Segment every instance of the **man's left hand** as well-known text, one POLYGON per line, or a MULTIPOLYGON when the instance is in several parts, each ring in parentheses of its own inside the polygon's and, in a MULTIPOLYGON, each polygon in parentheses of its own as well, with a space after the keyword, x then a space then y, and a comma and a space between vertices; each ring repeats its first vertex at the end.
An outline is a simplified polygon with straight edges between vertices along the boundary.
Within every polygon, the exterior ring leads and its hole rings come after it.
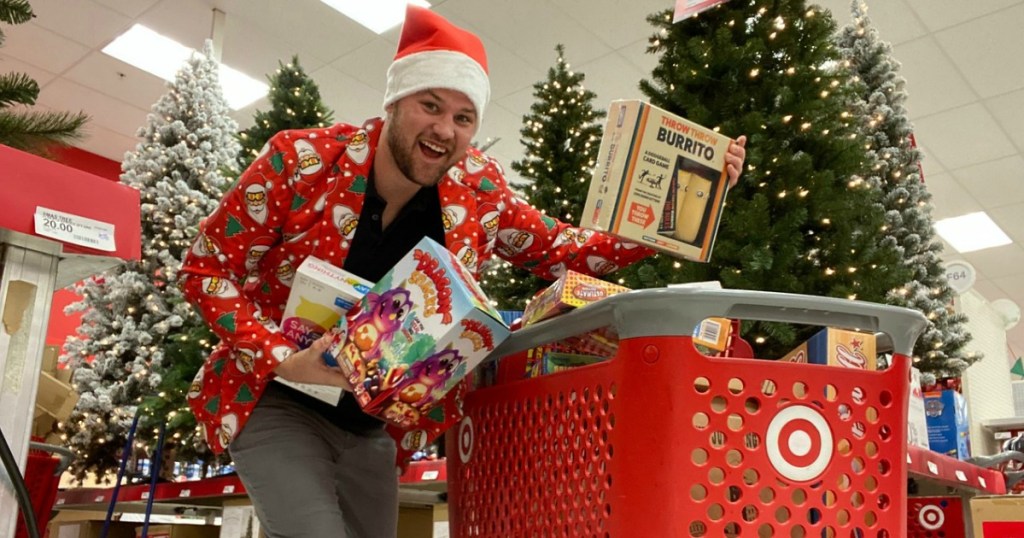
POLYGON ((733 187, 737 184, 743 168, 743 164, 745 160, 745 145, 747 140, 747 136, 741 136, 731 143, 726 154, 725 159, 727 166, 727 172, 729 179, 729 187, 733 187))

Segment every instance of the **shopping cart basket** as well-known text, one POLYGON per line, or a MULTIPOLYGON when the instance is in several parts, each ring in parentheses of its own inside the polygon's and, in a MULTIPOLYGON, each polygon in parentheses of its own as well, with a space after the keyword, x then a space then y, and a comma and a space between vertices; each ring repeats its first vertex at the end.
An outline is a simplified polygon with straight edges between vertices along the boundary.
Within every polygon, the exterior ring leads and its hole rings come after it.
POLYGON ((628 292, 517 332, 495 353, 500 357, 610 325, 620 336, 617 355, 605 362, 470 392, 464 403, 465 419, 448 433, 450 522, 453 537, 564 537, 651 538, 747 536, 799 536, 903 537, 906 532, 906 422, 910 349, 927 323, 920 313, 907 309, 846 300, 764 292, 671 288, 628 292), (889 369, 877 372, 751 359, 706 357, 696 350, 690 335, 701 320, 711 316, 831 326, 885 332, 891 337, 895 352, 889 369))

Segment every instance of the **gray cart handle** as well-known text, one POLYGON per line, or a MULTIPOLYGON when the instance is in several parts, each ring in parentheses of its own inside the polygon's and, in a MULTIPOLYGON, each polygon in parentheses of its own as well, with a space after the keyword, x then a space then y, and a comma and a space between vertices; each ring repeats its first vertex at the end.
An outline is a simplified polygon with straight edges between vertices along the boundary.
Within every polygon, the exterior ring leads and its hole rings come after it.
POLYGON ((489 359, 494 359, 604 327, 614 327, 621 338, 660 336, 690 336, 700 322, 709 317, 756 320, 827 326, 887 333, 892 339, 894 352, 909 356, 917 339, 927 326, 927 320, 920 312, 906 308, 836 298, 772 292, 741 290, 720 290, 676 287, 638 290, 615 295, 588 306, 516 331, 492 353, 489 359))
POLYGON ((70 450, 60 446, 35 442, 30 442, 30 449, 48 452, 58 457, 59 462, 54 473, 55 477, 61 475, 70 465, 75 458, 74 453, 70 450))

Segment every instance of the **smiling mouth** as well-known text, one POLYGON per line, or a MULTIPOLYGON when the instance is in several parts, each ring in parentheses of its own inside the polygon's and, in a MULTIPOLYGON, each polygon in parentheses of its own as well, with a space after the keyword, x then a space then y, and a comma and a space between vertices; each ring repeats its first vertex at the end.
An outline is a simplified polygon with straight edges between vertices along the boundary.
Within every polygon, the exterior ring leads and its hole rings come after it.
POLYGON ((432 158, 439 158, 443 157, 448 153, 448 149, 444 146, 430 141, 420 141, 419 145, 424 154, 432 158))

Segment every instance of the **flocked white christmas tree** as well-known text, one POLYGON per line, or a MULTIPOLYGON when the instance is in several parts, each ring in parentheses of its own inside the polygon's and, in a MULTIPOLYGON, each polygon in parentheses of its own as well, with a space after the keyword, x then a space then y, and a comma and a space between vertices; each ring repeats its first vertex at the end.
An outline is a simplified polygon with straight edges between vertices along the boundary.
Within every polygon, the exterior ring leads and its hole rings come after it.
MULTIPOLYGON (((142 260, 122 265, 77 287, 84 298, 68 310, 85 312, 81 329, 65 343, 63 357, 74 370, 72 381, 81 399, 62 431, 68 445, 76 454, 72 469, 79 479, 91 470, 99 475, 116 468, 136 408, 143 398, 159 394, 160 371, 166 368, 168 343, 185 338, 203 324, 173 283, 185 251, 191 246, 201 220, 215 209, 227 184, 224 171, 235 172, 239 144, 235 138, 238 126, 231 117, 218 80, 218 64, 213 60, 209 41, 201 54, 194 54, 168 85, 169 91, 158 100, 138 134, 143 140, 123 158, 121 182, 141 191, 142 260)), ((139 449, 153 437, 151 425, 139 430, 139 449)))
POLYGON ((891 46, 881 39, 867 16, 867 5, 861 0, 851 2, 853 22, 843 28, 838 37, 838 46, 850 64, 851 72, 863 81, 865 90, 860 104, 871 171, 870 180, 881 187, 886 211, 884 233, 895 239, 904 252, 903 262, 912 270, 910 281, 890 292, 887 302, 920 310, 931 322, 915 347, 915 364, 925 375, 927 383, 934 376, 957 376, 970 364, 980 359, 980 355, 963 349, 971 337, 965 329, 966 317, 951 308, 954 293, 948 284, 940 257, 943 246, 934 234, 929 193, 921 175, 921 154, 912 141, 912 126, 905 105, 908 96, 905 87, 906 80, 899 74, 900 64, 891 56, 891 46))

